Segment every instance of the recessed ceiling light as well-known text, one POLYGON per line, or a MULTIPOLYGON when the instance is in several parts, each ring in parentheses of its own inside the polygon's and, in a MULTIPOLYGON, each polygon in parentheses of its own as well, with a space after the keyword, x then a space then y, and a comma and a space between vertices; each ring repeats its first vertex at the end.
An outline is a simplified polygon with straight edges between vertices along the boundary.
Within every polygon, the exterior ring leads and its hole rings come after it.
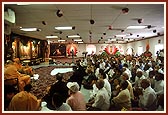
POLYGON ((76 38, 81 36, 78 35, 71 35, 66 37, 70 38, 76 38))
POLYGON ((60 30, 72 30, 73 27, 55 27, 55 29, 60 30))
POLYGON ((116 39, 109 38, 108 41, 116 41, 116 39))
POLYGON ((37 28, 22 28, 19 30, 26 31, 37 31, 37 28))
POLYGON ((147 27, 148 26, 128 26, 127 29, 143 29, 147 27))
POLYGON ((82 41, 82 39, 74 39, 74 41, 82 41))
POLYGON ((80 43, 85 43, 83 42, 77 42, 80 43))
POLYGON ((58 40, 58 42, 64 42, 66 40, 58 40))
POLYGON ((114 35, 117 37, 125 37, 127 35, 114 35))
POLYGON ((58 38, 58 36, 46 36, 46 38, 58 38))

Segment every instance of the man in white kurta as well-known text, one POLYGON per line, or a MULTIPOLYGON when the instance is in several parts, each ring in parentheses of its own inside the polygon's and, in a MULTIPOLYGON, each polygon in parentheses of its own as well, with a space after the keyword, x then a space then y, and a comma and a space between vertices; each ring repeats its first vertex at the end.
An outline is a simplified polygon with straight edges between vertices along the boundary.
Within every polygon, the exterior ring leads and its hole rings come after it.
POLYGON ((92 106, 93 107, 99 108, 103 111, 107 111, 109 109, 110 105, 110 99, 107 92, 105 88, 103 88, 97 91, 99 92, 96 94, 95 101, 92 106))
POLYGON ((153 111, 151 110, 156 110, 156 104, 157 96, 155 90, 154 92, 154 88, 153 90, 150 85, 150 81, 147 79, 143 79, 141 83, 142 88, 144 89, 142 93, 143 94, 139 96, 140 100, 139 98, 139 106, 144 109, 146 110, 153 111))

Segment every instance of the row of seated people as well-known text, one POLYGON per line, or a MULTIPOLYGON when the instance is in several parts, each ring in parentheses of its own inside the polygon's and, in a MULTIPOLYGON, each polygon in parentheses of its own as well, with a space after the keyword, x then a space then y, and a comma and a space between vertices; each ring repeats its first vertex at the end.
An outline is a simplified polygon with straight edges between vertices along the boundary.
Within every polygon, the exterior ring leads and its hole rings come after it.
MULTIPOLYGON (((123 68, 121 69, 119 69, 119 65, 116 64, 112 66, 115 68, 110 68, 114 71, 112 76, 109 75, 104 73, 108 73, 109 70, 105 68, 106 69, 99 69, 101 68, 100 65, 101 61, 100 59, 100 63, 96 64, 98 61, 95 61, 96 69, 94 69, 95 66, 91 64, 88 65, 86 70, 87 76, 83 81, 82 79, 82 85, 87 89, 93 89, 93 95, 98 93, 94 93, 94 87, 95 81, 100 78, 101 75, 104 80, 105 84, 104 88, 105 87, 109 95, 111 94, 111 99, 114 97, 118 96, 121 89, 120 86, 120 81, 127 81, 129 85, 128 86, 129 91, 131 98, 131 109, 132 107, 136 108, 137 107, 142 109, 140 110, 156 110, 156 102, 159 96, 164 94, 164 73, 162 69, 160 68, 161 66, 161 64, 153 66, 153 70, 152 67, 148 64, 149 62, 149 60, 147 60, 147 64, 144 63, 144 69, 141 69, 139 65, 135 65, 135 73, 134 83, 130 76, 131 73, 131 76, 133 72, 130 71, 127 64, 122 64, 123 68), (149 97, 145 94, 145 89, 147 90, 148 89, 149 91, 150 87, 153 92, 153 98, 149 97), (148 79, 146 80, 150 82, 145 84, 149 87, 145 88, 144 89, 141 83, 143 79, 148 79), (147 107, 151 104, 154 107, 147 107), (153 104, 150 103, 154 102, 153 103, 153 104), (116 65, 116 69, 115 67, 116 65), (97 71, 98 69, 98 73, 97 71), (142 95, 143 93, 143 97, 142 95)), ((165 102, 162 102, 162 111, 164 107, 163 104, 165 102)), ((80 77, 79 76, 75 78, 77 79, 80 77)), ((127 107, 123 107, 126 108, 128 110, 129 108, 127 107)), ((81 71, 77 73, 81 73, 83 71, 81 71)), ((128 103, 125 105, 129 105, 128 103)), ((113 109, 111 110, 116 110, 114 109, 113 109)), ((148 95, 148 90, 147 93, 148 95)), ((118 109, 119 110, 122 108, 118 109)))
MULTIPOLYGON (((110 86, 108 83, 107 79, 104 79, 105 75, 103 71, 100 71, 99 78, 100 79, 95 80, 93 86, 93 92, 94 92, 89 101, 90 102, 85 102, 84 95, 79 91, 80 87, 77 82, 73 82, 69 81, 69 77, 63 77, 63 74, 57 74, 56 77, 56 83, 48 88, 48 94, 41 99, 40 101, 45 102, 46 102, 46 105, 41 106, 40 105, 38 109, 35 110, 47 111, 83 111, 87 110, 92 111, 99 111, 120 110, 133 110, 132 108, 132 104, 133 96, 135 95, 131 95, 130 90, 131 88, 130 83, 128 80, 128 75, 126 74, 122 74, 122 81, 118 84, 118 91, 116 95, 112 97, 110 91, 110 86)), ((164 96, 162 95, 157 96, 155 92, 151 87, 150 85, 150 81, 148 79, 144 79, 140 82, 141 86, 144 90, 144 92, 141 90, 138 91, 138 95, 135 96, 138 100, 138 104, 140 108, 140 110, 157 110, 157 104, 161 105, 158 107, 164 108, 164 96)), ((12 98, 12 100, 9 105, 9 109, 7 110, 25 110, 25 111, 29 110, 33 110, 35 109, 31 109, 31 107, 22 109, 17 104, 22 102, 16 98, 12 98), (16 109, 11 109, 12 104, 14 107, 16 109), (14 103, 12 103, 17 101, 19 103, 15 104, 14 103)), ((34 97, 36 104, 33 105, 39 105, 39 101, 34 97)), ((26 101, 25 99, 25 103, 29 105, 28 103, 32 101, 26 101)))

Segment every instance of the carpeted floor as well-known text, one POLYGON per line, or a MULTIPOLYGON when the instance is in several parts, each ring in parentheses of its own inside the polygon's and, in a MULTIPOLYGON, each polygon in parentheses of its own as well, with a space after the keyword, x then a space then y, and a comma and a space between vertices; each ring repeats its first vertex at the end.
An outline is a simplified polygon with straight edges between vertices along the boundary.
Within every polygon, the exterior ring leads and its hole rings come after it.
MULTIPOLYGON (((51 86, 56 81, 55 77, 50 74, 53 69, 58 68, 68 68, 73 66, 73 65, 72 60, 72 58, 53 58, 54 60, 54 62, 56 62, 64 64, 65 65, 61 66, 57 64, 51 64, 47 62, 41 63, 39 64, 41 65, 35 65, 31 67, 34 69, 35 73, 39 75, 39 79, 37 80, 33 80, 32 78, 32 85, 33 87, 31 93, 32 93, 39 99, 41 99, 47 92, 47 87, 51 86), (70 64, 66 66, 65 63, 72 63, 72 64, 70 64)), ((81 91, 81 93, 82 91, 84 95, 86 100, 87 101, 89 97, 90 93, 89 92, 91 91, 84 89, 82 86, 81 91)), ((74 62, 75 61, 79 59, 84 59, 81 57, 79 58, 74 58, 74 62)))
POLYGON ((34 69, 35 73, 39 75, 39 79, 37 80, 32 79, 32 84, 33 88, 31 92, 32 93, 40 99, 41 98, 47 93, 47 90, 46 90, 48 86, 52 85, 55 81, 55 77, 51 76, 50 73, 55 67, 53 66, 45 66, 47 67, 42 67, 34 69))
MULTIPOLYGON (((47 87, 51 86, 54 82, 55 83, 56 80, 54 76, 50 75, 51 71, 56 68, 61 69, 59 68, 61 67, 50 65, 46 66, 39 67, 34 69, 35 73, 39 75, 39 79, 37 80, 33 80, 32 78, 32 85, 33 87, 31 93, 35 95, 38 99, 41 99, 47 92, 47 87)), ((81 91, 85 97, 86 103, 90 97, 90 91, 92 90, 88 90, 84 88, 83 87, 82 85, 80 92, 81 91)), ((65 74, 71 76, 72 74, 72 72, 69 72, 65 74)), ((68 68, 64 66, 62 67, 61 68, 68 68)))

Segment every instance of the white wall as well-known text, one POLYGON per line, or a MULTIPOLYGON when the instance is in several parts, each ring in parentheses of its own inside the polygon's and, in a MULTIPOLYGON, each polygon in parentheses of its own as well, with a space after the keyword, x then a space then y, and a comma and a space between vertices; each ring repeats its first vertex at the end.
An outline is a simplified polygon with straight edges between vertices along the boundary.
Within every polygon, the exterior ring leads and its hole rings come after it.
MULTIPOLYGON (((133 48, 135 53, 139 52, 138 51, 138 47, 141 46, 142 46, 144 51, 143 52, 146 50, 146 44, 148 39, 149 41, 150 49, 149 49, 150 51, 153 55, 154 57, 155 50, 154 52, 155 48, 155 45, 159 44, 158 41, 159 40, 160 40, 162 45, 163 43, 165 48, 166 45, 165 44, 166 39, 165 41, 164 36, 158 36, 160 37, 156 37, 152 38, 139 41, 133 42, 126 44, 112 44, 110 45, 114 45, 118 47, 118 46, 122 47, 122 48, 125 54, 127 52, 125 51, 129 48, 133 48)), ((77 57, 83 57, 82 52, 87 50, 86 49, 86 48, 88 44, 78 44, 78 50, 77 57)), ((108 45, 110 44, 92 44, 96 46, 96 54, 101 54, 102 50, 103 49, 108 45)))
POLYGON ((83 51, 86 51, 86 44, 78 44, 77 47, 78 45, 77 50, 77 57, 84 57, 83 53, 82 55, 83 51))
POLYGON ((149 51, 153 54, 153 58, 155 54, 155 45, 159 44, 158 41, 158 40, 162 41, 159 43, 164 45, 164 36, 160 36, 158 37, 152 38, 139 41, 126 44, 125 49, 131 48, 130 47, 134 49, 135 53, 139 52, 138 51, 138 47, 141 46, 142 46, 145 53, 146 49, 146 45, 148 39, 149 41, 150 48, 149 51))

